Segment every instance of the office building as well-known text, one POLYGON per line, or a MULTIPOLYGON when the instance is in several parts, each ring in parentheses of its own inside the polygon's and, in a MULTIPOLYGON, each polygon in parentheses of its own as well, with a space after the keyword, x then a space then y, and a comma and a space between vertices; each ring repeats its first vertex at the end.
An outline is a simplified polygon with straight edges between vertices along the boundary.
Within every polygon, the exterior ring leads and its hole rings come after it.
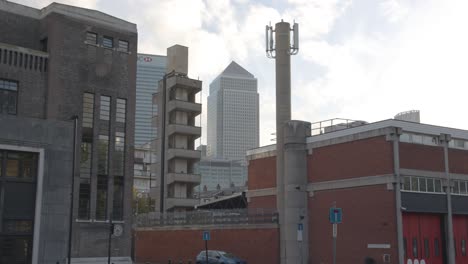
POLYGON ((135 148, 134 181, 134 188, 140 194, 148 194, 150 189, 150 184, 153 176, 150 169, 156 158, 156 153, 151 151, 151 142, 154 141, 157 135, 157 127, 152 125, 152 120, 153 116, 157 115, 157 105, 152 103, 153 94, 157 92, 158 82, 164 77, 166 66, 166 56, 146 54, 138 54, 137 61, 136 94, 135 127, 135 148))
POLYGON ((145 54, 138 54, 137 67, 136 92, 135 126, 135 146, 141 146, 151 141, 156 138, 156 128, 151 125, 152 118, 157 112, 157 105, 153 104, 152 100, 153 94, 157 92, 158 83, 163 77, 166 71, 166 57, 164 56, 145 54))
POLYGON ((232 160, 209 158, 206 157, 206 145, 200 145, 197 149, 201 151, 201 160, 195 164, 195 174, 201 174, 201 182, 197 189, 197 192, 209 191, 237 187, 242 187, 246 186, 247 180, 247 164, 245 160, 232 160))
POLYGON ((233 60, 229 65, 210 85, 210 93, 208 97, 208 103, 207 156, 210 158, 222 158, 230 160, 236 160, 245 159, 246 151, 259 146, 259 96, 257 90, 257 79, 233 60))
POLYGON ((109 245, 113 262, 130 263, 131 235, 131 200, 133 180, 133 156, 137 37, 136 25, 97 11, 54 3, 42 9, 37 9, 5 1, 0 1, 0 125, 0 193, 0 220, 3 224, 0 230, 0 263, 36 264, 49 263, 67 263, 69 248, 72 263, 107 263, 109 245), (115 225, 115 234, 109 238, 112 220, 115 225))

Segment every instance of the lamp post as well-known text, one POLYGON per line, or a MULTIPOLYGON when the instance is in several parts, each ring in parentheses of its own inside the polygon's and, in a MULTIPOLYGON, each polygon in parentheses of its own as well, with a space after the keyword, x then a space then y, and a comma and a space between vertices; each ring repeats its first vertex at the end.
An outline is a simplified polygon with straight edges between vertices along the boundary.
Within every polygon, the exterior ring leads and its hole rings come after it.
POLYGON ((72 165, 71 181, 70 200, 69 224, 68 245, 68 250, 67 254, 68 264, 72 263, 71 262, 71 258, 72 236, 73 225, 74 197, 74 189, 75 173, 76 153, 76 149, 77 141, 76 143, 77 134, 78 122, 79 116, 75 115, 70 118, 70 120, 74 120, 73 144, 72 165))

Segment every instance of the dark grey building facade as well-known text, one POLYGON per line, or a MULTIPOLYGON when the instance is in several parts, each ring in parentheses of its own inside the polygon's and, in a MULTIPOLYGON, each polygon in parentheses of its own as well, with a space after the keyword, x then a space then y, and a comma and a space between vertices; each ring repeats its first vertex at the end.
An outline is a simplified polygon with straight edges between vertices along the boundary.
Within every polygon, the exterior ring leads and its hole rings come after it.
POLYGON ((137 42, 136 25, 97 11, 54 3, 40 10, 0 0, 0 196, 5 198, 0 200, 0 263, 67 263, 70 222, 70 208, 73 208, 71 244, 72 263, 107 263, 110 229, 114 226, 114 233, 111 237, 110 250, 114 263, 131 263, 131 203, 133 179, 133 160, 137 42), (73 205, 70 200, 73 177, 73 205), (73 118, 77 118, 76 127, 73 118))

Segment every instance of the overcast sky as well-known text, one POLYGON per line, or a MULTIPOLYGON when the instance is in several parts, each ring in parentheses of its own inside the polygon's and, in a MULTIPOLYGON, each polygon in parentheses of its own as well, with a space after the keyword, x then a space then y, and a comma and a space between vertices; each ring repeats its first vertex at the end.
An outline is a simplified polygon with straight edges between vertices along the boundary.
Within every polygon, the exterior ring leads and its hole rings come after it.
MULTIPOLYGON (((234 0, 58 0, 58 2, 96 9, 137 24, 139 36, 138 52, 165 55, 167 47, 177 44, 189 46, 189 77, 203 79, 203 142, 206 142, 206 100, 211 82, 233 59, 257 77, 260 97, 260 137, 261 145, 271 144, 271 133, 275 131, 275 110, 274 61, 265 57, 264 36, 265 25, 270 22, 274 24, 282 19, 289 22, 297 21, 300 26, 300 53, 292 57, 292 118, 313 122, 338 117, 372 122, 390 118, 399 112, 414 109, 421 110, 421 122, 426 123, 468 129, 468 36, 466 29, 468 22, 468 1, 412 0, 286 0, 258 1, 234 0)), ((15 0, 20 3, 41 8, 53 1, 48 0, 15 0)))

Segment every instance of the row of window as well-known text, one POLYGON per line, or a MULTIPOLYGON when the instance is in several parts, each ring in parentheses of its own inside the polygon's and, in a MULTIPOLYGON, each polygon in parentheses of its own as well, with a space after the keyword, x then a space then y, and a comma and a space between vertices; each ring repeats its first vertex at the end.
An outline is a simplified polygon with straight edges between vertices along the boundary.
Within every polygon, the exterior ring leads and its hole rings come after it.
MULTIPOLYGON (((84 93, 83 98, 83 111, 82 126, 86 128, 92 128, 93 126, 95 108, 94 103, 94 94, 90 93, 84 93)), ((100 103, 99 116, 100 120, 109 121, 111 116, 111 97, 102 95, 100 97, 100 103)), ((126 121, 126 99, 116 98, 116 113, 115 118, 116 122, 124 124, 126 121)))
MULTIPOLYGON (((432 146, 436 146, 440 145, 439 139, 438 136, 425 135, 412 133, 408 133, 404 132, 400 137, 400 141, 403 142, 410 143, 427 145, 432 146)), ((468 149, 468 140, 460 139, 452 139, 448 144, 450 148, 467 149, 468 149)))
POLYGON ((423 177, 409 176, 404 176, 403 179, 403 183, 401 189, 405 191, 423 192, 430 193, 442 193, 443 191, 441 179, 423 177))
MULTIPOLYGON (((119 220, 123 219, 124 180, 125 148, 125 132, 120 132, 116 131, 113 138, 114 142, 114 148, 112 152, 109 151, 110 134, 111 106, 112 98, 101 94, 100 99, 99 120, 101 129, 99 133, 96 146, 97 158, 96 205, 95 220, 104 220, 108 219, 107 212, 107 202, 109 198, 109 182, 112 176, 113 182, 113 196, 112 219, 119 220), (113 166, 110 171, 109 164, 109 158, 112 158, 113 166)), ((91 194, 91 188, 93 145, 92 133, 87 133, 83 129, 81 151, 79 200, 78 219, 85 220, 90 220, 91 194)), ((93 128, 95 110, 94 103, 94 94, 88 93, 83 94, 83 128, 93 128)), ((126 107, 126 100, 118 98, 116 101, 116 123, 125 123, 126 107)))
MULTIPOLYGON (((403 183, 400 190, 407 191, 417 192, 432 193, 443 193, 444 191, 442 187, 442 179, 424 177, 408 176, 403 176, 403 183)), ((452 180, 453 187, 452 188, 452 194, 461 195, 468 195, 468 181, 460 180, 452 180)))
POLYGON ((120 40, 120 38, 117 42, 117 46, 115 47, 114 38, 109 36, 102 36, 101 41, 101 42, 102 43, 98 43, 98 34, 93 32, 87 32, 85 42, 88 44, 98 45, 99 44, 103 47, 108 48, 116 48, 118 51, 129 52, 129 42, 125 40, 120 40))

